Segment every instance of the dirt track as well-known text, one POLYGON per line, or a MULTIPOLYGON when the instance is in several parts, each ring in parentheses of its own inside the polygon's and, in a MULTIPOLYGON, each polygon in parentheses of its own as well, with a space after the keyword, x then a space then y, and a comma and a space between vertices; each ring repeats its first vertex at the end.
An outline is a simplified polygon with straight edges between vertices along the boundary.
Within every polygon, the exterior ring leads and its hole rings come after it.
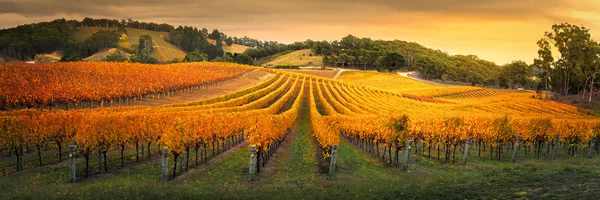
POLYGON ((249 87, 265 80, 274 75, 272 73, 260 70, 251 72, 246 76, 204 89, 202 89, 167 97, 153 100, 154 99, 139 101, 132 105, 141 106, 158 106, 170 104, 182 103, 189 102, 197 100, 206 99, 214 97, 241 89, 249 87))

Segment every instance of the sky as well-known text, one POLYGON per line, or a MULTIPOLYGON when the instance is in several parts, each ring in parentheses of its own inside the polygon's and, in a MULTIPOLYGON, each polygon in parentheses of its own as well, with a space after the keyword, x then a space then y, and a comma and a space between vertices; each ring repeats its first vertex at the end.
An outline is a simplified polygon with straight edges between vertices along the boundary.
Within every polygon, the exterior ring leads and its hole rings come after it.
POLYGON ((594 40, 600 41, 600 0, 367 0, 222 0, 146 0, 142 1, 126 0, 0 0, 0 28, 8 28, 23 24, 47 21, 60 18, 81 20, 85 17, 119 19, 133 19, 139 21, 166 23, 176 26, 185 25, 220 30, 230 36, 247 36, 258 39, 288 43, 309 39, 316 40, 338 40, 349 34, 359 37, 387 40, 403 40, 418 43, 426 47, 441 50, 450 54, 472 54, 500 65, 516 60, 522 60, 530 63, 538 56, 536 43, 553 24, 566 22, 588 28, 594 40))

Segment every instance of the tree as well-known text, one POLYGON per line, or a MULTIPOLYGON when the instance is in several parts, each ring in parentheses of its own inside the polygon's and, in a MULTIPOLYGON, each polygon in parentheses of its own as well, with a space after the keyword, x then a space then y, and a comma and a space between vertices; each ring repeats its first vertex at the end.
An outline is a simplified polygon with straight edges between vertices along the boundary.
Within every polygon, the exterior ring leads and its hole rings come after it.
POLYGON ((374 64, 375 65, 378 72, 381 72, 385 70, 384 56, 378 56, 374 64))
POLYGON ((108 55, 104 58, 104 61, 111 62, 123 62, 127 60, 127 58, 121 51, 117 50, 117 51, 108 55))
POLYGON ((131 54, 130 60, 133 62, 145 63, 150 64, 157 64, 158 62, 158 60, 154 57, 150 55, 146 55, 145 57, 141 57, 135 54, 133 54, 132 56, 131 54))
POLYGON ((589 51, 590 45, 590 38, 589 29, 566 23, 561 24, 556 24, 552 26, 552 32, 546 32, 545 34, 547 39, 553 42, 558 51, 561 55, 560 59, 557 62, 556 66, 561 73, 562 71, 561 77, 563 81, 562 90, 564 95, 568 94, 574 80, 572 76, 574 71, 581 70, 582 66, 586 65, 584 57, 586 56, 586 51, 589 51))
POLYGON ((152 37, 148 35, 142 35, 139 39, 137 48, 136 49, 137 55, 132 55, 130 59, 133 62, 148 63, 153 64, 158 63, 158 60, 152 56, 151 55, 151 54, 153 50, 153 44, 152 37))
POLYGON ((541 38, 537 43, 538 47, 540 48, 538 51, 538 58, 534 60, 534 66, 538 69, 543 71, 544 75, 544 83, 545 87, 546 95, 545 99, 547 100, 549 97, 548 81, 549 77, 549 69, 552 64, 554 61, 551 50, 550 43, 547 38, 541 38))
POLYGON ((359 45, 361 39, 356 37, 352 35, 348 35, 348 36, 342 38, 342 39, 340 42, 341 47, 344 49, 356 49, 360 46, 359 45))
POLYGON ((149 55, 153 50, 153 44, 152 37, 149 35, 141 35, 138 42, 138 53, 144 57, 145 55, 149 55))
POLYGON ((95 21, 91 18, 87 17, 83 19, 82 24, 83 26, 87 26, 92 27, 96 26, 95 21))
POLYGON ((345 53, 340 54, 337 58, 337 64, 341 67, 345 67, 345 65, 348 61, 349 63, 351 59, 349 55, 345 53))
POLYGON ((226 54, 221 57, 220 56, 215 58, 216 59, 211 60, 214 62, 235 62, 235 59, 229 55, 227 54, 226 54))
POLYGON ((414 65, 411 69, 418 71, 423 78, 432 79, 441 79, 442 75, 445 74, 447 68, 446 64, 442 62, 442 61, 435 57, 424 57, 426 58, 421 58, 416 60, 414 65))
POLYGON ((328 56, 332 54, 332 48, 329 42, 325 41, 321 41, 313 43, 311 50, 317 55, 326 55, 328 56))
POLYGON ((208 35, 208 38, 215 40, 219 39, 221 35, 219 31, 216 29, 214 29, 211 34, 208 35))
POLYGON ((72 56, 76 56, 87 57, 103 49, 117 47, 119 41, 120 35, 115 31, 109 31, 101 30, 88 37, 82 44, 78 45, 79 52, 76 52, 76 55, 69 55, 72 56))
POLYGON ((399 53, 393 52, 394 53, 390 53, 386 54, 380 62, 380 66, 381 64, 383 67, 383 69, 385 69, 391 72, 394 71, 398 70, 401 67, 405 65, 405 61, 403 57, 399 53))
POLYGON ((333 57, 327 56, 323 56, 323 64, 326 66, 334 66, 337 62, 336 58, 332 56, 333 57))
POLYGON ((119 26, 117 31, 122 34, 127 34, 127 29, 124 28, 126 27, 120 26, 119 26))
POLYGON ((208 60, 208 55, 204 53, 194 52, 189 52, 184 59, 185 62, 203 62, 208 60))
POLYGON ((358 56, 355 61, 356 66, 357 65, 360 65, 364 67, 364 70, 366 70, 366 66, 365 57, 361 55, 362 56, 358 56))
POLYGON ((589 51, 586 55, 585 59, 585 63, 589 63, 588 67, 584 71, 585 76, 586 74, 586 80, 582 97, 583 100, 585 97, 586 91, 585 87, 586 85, 589 89, 589 97, 588 102, 591 103, 592 96, 596 78, 598 74, 599 72, 600 74, 600 45, 594 41, 591 41, 589 51))
POLYGON ((228 37, 225 41, 227 46, 232 46, 233 42, 234 42, 232 38, 230 37, 228 37))
POLYGON ((526 84, 532 70, 532 67, 523 61, 513 61, 512 63, 504 65, 501 72, 500 77, 500 83, 505 86, 509 88, 513 88, 513 89, 521 87, 526 84))
POLYGON ((251 57, 245 54, 240 54, 235 58, 235 62, 239 64, 241 64, 252 65, 254 61, 251 57))
POLYGON ((217 38, 216 40, 215 47, 216 45, 217 49, 221 49, 222 51, 223 44, 221 39, 219 38, 217 38))
POLYGON ((208 35, 208 30, 206 28, 202 28, 201 32, 204 37, 208 37, 209 33, 208 35))
POLYGON ((356 57, 354 56, 349 56, 347 63, 348 63, 348 66, 354 66, 355 60, 356 62, 356 57))
POLYGON ((196 28, 185 26, 187 27, 180 27, 170 32, 167 41, 172 44, 178 47, 187 52, 194 52, 192 51, 202 52, 207 54, 209 59, 217 58, 215 57, 224 55, 222 49, 218 49, 215 45, 211 45, 207 40, 201 31, 196 28))

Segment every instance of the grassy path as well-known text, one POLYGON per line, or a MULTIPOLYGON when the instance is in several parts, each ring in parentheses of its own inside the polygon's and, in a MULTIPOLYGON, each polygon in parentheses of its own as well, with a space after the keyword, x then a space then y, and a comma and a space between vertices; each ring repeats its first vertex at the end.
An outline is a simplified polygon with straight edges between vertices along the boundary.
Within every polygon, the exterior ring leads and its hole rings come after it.
POLYGON ((276 156, 275 162, 271 164, 274 169, 274 173, 272 178, 267 178, 266 181, 293 182, 305 182, 314 179, 318 172, 316 165, 316 153, 317 145, 311 142, 312 127, 310 121, 308 104, 304 103, 301 108, 298 122, 291 134, 295 134, 293 136, 288 138, 286 149, 280 154, 276 156))
MULTIPOLYGON (((255 191, 260 192, 252 196, 258 198, 262 196, 277 199, 277 198, 290 199, 298 198, 300 194, 304 198, 312 199, 308 195, 319 194, 326 190, 321 183, 322 179, 317 166, 317 150, 318 146, 312 137, 312 130, 309 113, 309 109, 306 98, 300 109, 300 115, 297 123, 294 127, 292 133, 286 139, 285 144, 281 146, 281 151, 273 157, 272 161, 267 164, 266 170, 259 174, 259 181, 252 184, 255 191)), ((320 196, 316 195, 315 198, 320 196)))

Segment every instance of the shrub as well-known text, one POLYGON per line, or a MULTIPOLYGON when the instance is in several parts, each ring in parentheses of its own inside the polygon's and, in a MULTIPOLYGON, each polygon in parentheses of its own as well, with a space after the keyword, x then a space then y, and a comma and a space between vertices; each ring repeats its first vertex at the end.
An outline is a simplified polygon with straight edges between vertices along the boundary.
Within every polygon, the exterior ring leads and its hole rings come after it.
POLYGON ((104 61, 111 62, 123 62, 127 60, 128 60, 126 56, 119 51, 117 49, 117 51, 111 54, 107 55, 104 59, 104 61))
POLYGON ((280 69, 300 69, 300 66, 296 65, 277 65, 273 68, 280 69))
POLYGON ((71 62, 82 61, 83 59, 78 56, 74 55, 75 56, 63 56, 59 62, 71 62))

